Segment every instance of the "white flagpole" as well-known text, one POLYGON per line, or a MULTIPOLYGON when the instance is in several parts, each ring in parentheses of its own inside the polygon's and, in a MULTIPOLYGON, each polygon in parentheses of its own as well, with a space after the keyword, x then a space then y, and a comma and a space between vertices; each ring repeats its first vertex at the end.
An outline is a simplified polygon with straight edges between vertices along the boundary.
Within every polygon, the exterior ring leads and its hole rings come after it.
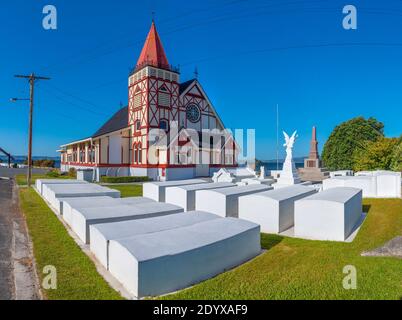
POLYGON ((276 132, 276 154, 277 166, 277 170, 279 170, 279 107, 277 103, 276 108, 276 127, 277 125, 276 132))

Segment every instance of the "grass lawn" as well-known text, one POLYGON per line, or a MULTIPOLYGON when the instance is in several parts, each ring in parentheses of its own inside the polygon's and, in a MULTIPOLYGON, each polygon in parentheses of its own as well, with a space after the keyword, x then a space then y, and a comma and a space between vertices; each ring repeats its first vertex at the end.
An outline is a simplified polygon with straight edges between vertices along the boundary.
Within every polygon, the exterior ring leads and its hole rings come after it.
MULTIPOLYGON (((311 241, 265 234, 261 235, 262 247, 267 251, 251 261, 233 270, 229 271, 186 290, 162 297, 160 299, 402 299, 402 259, 377 257, 361 257, 360 252, 373 249, 402 234, 402 199, 364 199, 364 209, 369 214, 355 240, 351 243, 311 241), (343 290, 342 281, 345 276, 342 268, 347 265, 354 265, 357 271, 357 290, 343 290)), ((33 189, 20 189, 21 206, 27 218, 29 230, 34 244, 34 250, 39 272, 47 265, 55 265, 58 272, 58 289, 45 291, 46 296, 50 299, 120 299, 120 295, 111 288, 97 272, 95 266, 70 237, 58 219, 33 189)), ((122 197, 142 195, 142 185, 116 185, 108 187, 122 191, 122 197)))
POLYGON ((262 245, 267 251, 255 259, 235 269, 199 284, 189 289, 170 295, 161 298, 166 299, 402 299, 402 259, 377 257, 363 257, 359 255, 362 251, 375 248, 397 236, 402 234, 402 199, 364 199, 364 208, 369 214, 355 240, 351 243, 323 242, 297 239, 265 234, 262 235, 262 245), (352 265, 356 267, 357 273, 357 290, 347 290, 343 289, 342 281, 345 276, 342 268, 347 265, 352 265))
POLYGON ((78 246, 69 235, 63 225, 36 192, 31 188, 22 188, 19 193, 20 197, 21 208, 26 218, 30 235, 33 242, 34 252, 37 264, 37 268, 41 282, 45 276, 42 272, 43 268, 48 265, 56 266, 57 272, 57 289, 53 290, 43 290, 45 296, 49 299, 67 300, 78 299, 94 300, 101 299, 121 299, 120 294, 110 287, 102 277, 97 272, 94 264, 78 246))
MULTIPOLYGON (((31 184, 34 185, 37 179, 73 179, 73 178, 67 175, 62 175, 58 177, 51 177, 45 174, 32 174, 31 184)), ((21 186, 23 185, 27 185, 27 181, 26 174, 19 174, 15 176, 15 180, 17 184, 21 186)))
POLYGON ((121 192, 121 197, 131 197, 142 196, 142 185, 132 184, 130 185, 105 185, 105 187, 106 187, 117 190, 121 192))

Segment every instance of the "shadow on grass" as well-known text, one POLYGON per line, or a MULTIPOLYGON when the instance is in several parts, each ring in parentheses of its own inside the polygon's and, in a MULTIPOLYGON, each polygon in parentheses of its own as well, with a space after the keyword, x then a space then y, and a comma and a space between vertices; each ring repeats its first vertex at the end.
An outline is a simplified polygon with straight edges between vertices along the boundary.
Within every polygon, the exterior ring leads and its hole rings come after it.
POLYGON ((371 205, 363 205, 363 212, 368 213, 371 207, 371 205))
POLYGON ((261 234, 261 243, 262 249, 268 250, 272 248, 281 242, 284 238, 285 237, 277 235, 271 234, 261 234))

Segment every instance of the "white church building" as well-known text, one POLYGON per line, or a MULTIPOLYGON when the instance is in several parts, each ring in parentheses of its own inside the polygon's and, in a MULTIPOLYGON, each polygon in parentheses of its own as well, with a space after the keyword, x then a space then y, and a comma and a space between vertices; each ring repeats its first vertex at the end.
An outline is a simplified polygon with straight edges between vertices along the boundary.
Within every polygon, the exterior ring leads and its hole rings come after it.
POLYGON ((102 176, 147 176, 154 180, 171 180, 211 176, 222 167, 236 167, 239 151, 231 133, 226 130, 222 121, 198 80, 195 79, 180 83, 180 72, 169 64, 156 28, 153 22, 137 63, 128 79, 128 106, 120 109, 90 137, 61 145, 61 171, 67 171, 71 168, 80 169, 92 169, 96 181, 102 176))

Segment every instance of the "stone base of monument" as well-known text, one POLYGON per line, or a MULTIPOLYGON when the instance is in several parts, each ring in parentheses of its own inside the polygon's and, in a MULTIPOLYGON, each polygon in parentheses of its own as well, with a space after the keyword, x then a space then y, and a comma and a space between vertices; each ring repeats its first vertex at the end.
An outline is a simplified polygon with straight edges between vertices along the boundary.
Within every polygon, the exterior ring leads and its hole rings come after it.
POLYGON ((182 207, 186 211, 190 211, 195 210, 196 204, 196 199, 195 195, 196 191, 201 190, 210 190, 231 187, 235 186, 235 184, 228 182, 218 182, 216 183, 207 183, 191 185, 171 187, 166 188, 165 196, 166 198, 166 203, 170 203, 182 207))
POLYGON ((190 211, 192 212, 181 213, 165 216, 143 219, 119 222, 93 225, 90 226, 90 250, 107 270, 109 267, 108 261, 109 253, 109 241, 119 239, 168 230, 193 225, 206 221, 221 218, 218 216, 210 213, 198 211, 190 211))
POLYGON ((205 180, 199 179, 190 179, 186 180, 180 180, 160 182, 148 182, 143 184, 143 196, 154 200, 160 202, 165 202, 165 192, 166 188, 171 187, 189 185, 207 183, 205 180))
POLYGON ((298 171, 301 181, 308 181, 319 182, 329 178, 330 177, 330 173, 326 169, 320 168, 299 168, 298 171))
POLYGON ((196 210, 204 211, 213 213, 218 215, 222 217, 238 217, 238 201, 239 197, 260 192, 271 190, 273 188, 265 185, 247 185, 245 186, 238 186, 234 187, 211 190, 204 190, 196 191, 196 210))
POLYGON ((258 225, 244 220, 229 218, 219 218, 184 227, 145 234, 127 238, 109 241, 109 272, 133 294, 137 297, 152 296, 160 295, 179 290, 215 276, 220 273, 237 266, 257 256, 261 252, 260 241, 260 229, 258 225))
POLYGON ((153 200, 148 198, 140 197, 117 198, 105 197, 79 197, 77 198, 61 198, 62 206, 62 210, 63 220, 70 226, 72 225, 73 213, 73 209, 92 208, 107 207, 123 205, 133 205, 141 203, 145 203, 156 202, 153 200))
POLYGON ((90 242, 90 234, 89 229, 90 225, 102 223, 107 223, 124 221, 148 218, 173 214, 183 212, 183 208, 173 205, 164 203, 152 202, 150 203, 145 203, 133 205, 125 205, 105 207, 73 209, 71 228, 75 233, 84 243, 89 244, 90 242))
POLYGON ((273 190, 245 196, 239 197, 239 218, 254 222, 261 225, 261 232, 270 233, 281 233, 294 225, 294 205, 295 201, 316 193, 316 190, 312 188, 300 185, 295 185, 282 188, 277 190, 273 190))
POLYGON ((294 234, 296 237, 320 240, 345 241, 351 234, 354 230, 360 219, 362 214, 362 190, 355 188, 339 187, 341 188, 332 188, 296 201, 295 206, 294 234))

